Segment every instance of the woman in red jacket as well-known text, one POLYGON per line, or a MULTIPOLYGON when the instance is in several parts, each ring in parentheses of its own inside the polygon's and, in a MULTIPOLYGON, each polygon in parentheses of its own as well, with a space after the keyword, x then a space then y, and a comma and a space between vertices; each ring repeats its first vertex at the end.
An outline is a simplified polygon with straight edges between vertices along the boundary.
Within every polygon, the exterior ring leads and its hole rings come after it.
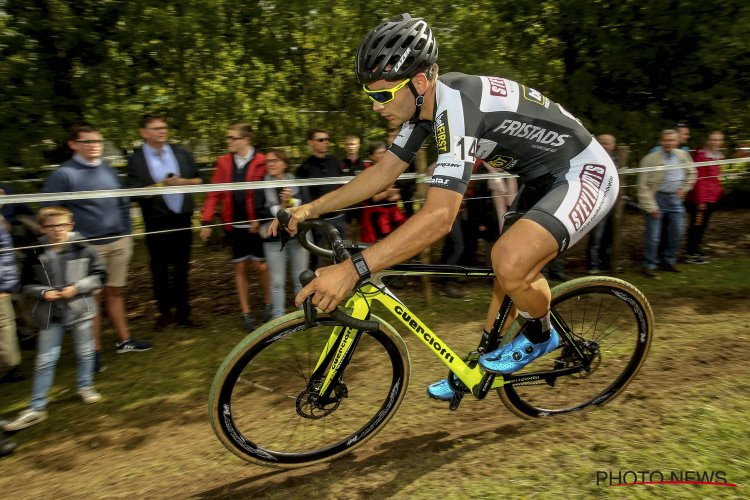
MULTIPOLYGON (((709 263, 705 256, 700 250, 703 237, 711 215, 723 192, 720 180, 720 165, 708 165, 697 167, 698 177, 693 189, 687 196, 686 207, 690 217, 690 223, 688 231, 687 244, 688 263, 699 264, 709 263)), ((707 141, 703 148, 697 151, 694 158, 695 162, 702 162, 724 159, 724 155, 720 152, 724 139, 723 133, 719 131, 714 131, 709 133, 707 141)))
MULTIPOLYGON (((400 191, 395 183, 388 188, 372 197, 369 201, 365 202, 361 214, 360 241, 367 243, 373 243, 387 236, 406 220, 405 214, 397 204, 401 198, 400 191)), ((368 159, 364 163, 364 168, 369 168, 379 161, 387 152, 386 144, 382 142, 372 142, 368 148, 368 159)))

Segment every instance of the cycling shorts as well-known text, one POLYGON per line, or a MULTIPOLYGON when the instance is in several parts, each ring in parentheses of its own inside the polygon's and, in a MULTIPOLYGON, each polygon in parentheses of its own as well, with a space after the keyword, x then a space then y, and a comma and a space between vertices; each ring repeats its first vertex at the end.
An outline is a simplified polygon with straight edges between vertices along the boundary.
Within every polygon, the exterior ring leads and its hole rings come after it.
POLYGON ((536 222, 552 234, 558 243, 560 253, 575 244, 594 227, 601 222, 615 205, 619 189, 619 178, 615 164, 609 155, 596 140, 592 140, 588 147, 570 161, 568 166, 523 183, 506 218, 511 224, 514 218, 524 218, 536 222))

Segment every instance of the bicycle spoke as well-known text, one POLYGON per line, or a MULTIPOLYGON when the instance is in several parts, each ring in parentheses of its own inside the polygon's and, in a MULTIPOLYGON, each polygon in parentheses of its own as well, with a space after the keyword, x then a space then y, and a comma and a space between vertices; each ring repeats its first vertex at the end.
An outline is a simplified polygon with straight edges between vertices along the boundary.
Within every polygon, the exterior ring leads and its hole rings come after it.
POLYGON ((325 349, 333 327, 329 324, 279 336, 249 359, 236 380, 232 396, 232 417, 238 433, 264 450, 289 454, 307 454, 327 449, 333 443, 344 443, 359 431, 367 428, 368 424, 388 402, 394 380, 394 360, 397 353, 391 354, 370 334, 363 334, 348 364, 344 369, 341 384, 333 382, 330 399, 319 403, 320 394, 310 394, 308 384, 322 353, 325 349), (338 396, 345 391, 349 397, 338 396))
MULTIPOLYGON (((552 307, 560 325, 568 325, 573 341, 579 344, 578 348, 588 359, 588 369, 573 375, 558 377, 553 386, 545 383, 507 387, 500 393, 507 395, 506 403, 513 409, 537 417, 536 411, 544 414, 567 411, 596 402, 598 404, 613 395, 611 388, 618 387, 627 382, 644 354, 639 341, 639 322, 634 303, 608 291, 606 287, 597 286, 591 289, 582 288, 561 300, 554 299, 552 307)), ((549 370, 553 368, 580 366, 581 361, 576 351, 561 349, 542 357, 525 367, 519 374, 549 370)))

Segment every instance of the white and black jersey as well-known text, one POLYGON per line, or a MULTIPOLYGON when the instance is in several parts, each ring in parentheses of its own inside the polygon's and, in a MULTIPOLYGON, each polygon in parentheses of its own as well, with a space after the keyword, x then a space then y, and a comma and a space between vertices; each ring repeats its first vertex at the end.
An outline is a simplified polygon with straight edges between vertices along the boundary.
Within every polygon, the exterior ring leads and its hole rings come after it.
POLYGON ((464 194, 476 159, 482 159, 492 166, 517 175, 527 184, 543 176, 554 176, 556 182, 551 183, 547 196, 527 212, 527 217, 539 222, 557 238, 561 251, 575 243, 599 221, 604 217, 614 203, 619 185, 615 167, 610 157, 579 121, 562 107, 534 89, 504 78, 449 73, 438 78, 436 85, 436 100, 433 120, 405 124, 389 150, 408 164, 431 132, 435 135, 438 159, 430 185, 464 194))

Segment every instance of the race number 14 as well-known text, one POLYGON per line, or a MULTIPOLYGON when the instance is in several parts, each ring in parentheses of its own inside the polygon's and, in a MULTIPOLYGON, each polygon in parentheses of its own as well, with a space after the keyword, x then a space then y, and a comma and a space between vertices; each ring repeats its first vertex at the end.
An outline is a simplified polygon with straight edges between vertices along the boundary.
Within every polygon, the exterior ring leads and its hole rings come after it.
POLYGON ((466 136, 454 136, 454 156, 456 160, 467 162, 474 162, 478 155, 479 141, 477 138, 466 136))

